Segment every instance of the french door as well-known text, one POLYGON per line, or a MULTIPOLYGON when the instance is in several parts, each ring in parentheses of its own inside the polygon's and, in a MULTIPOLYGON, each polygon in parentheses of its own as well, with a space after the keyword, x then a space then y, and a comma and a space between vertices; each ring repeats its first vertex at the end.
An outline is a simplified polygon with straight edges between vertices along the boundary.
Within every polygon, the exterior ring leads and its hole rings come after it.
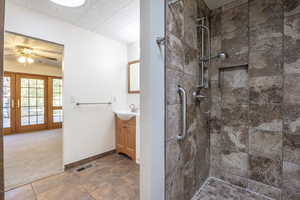
POLYGON ((3 81, 3 126, 5 134, 18 133, 40 130, 54 128, 62 128, 62 82, 61 78, 35 75, 11 73, 5 73, 3 81))
POLYGON ((16 110, 16 132, 25 132, 39 130, 47 128, 47 111, 46 107, 47 103, 47 95, 46 91, 47 85, 47 79, 46 77, 30 75, 16 75, 16 99, 17 103, 16 110))

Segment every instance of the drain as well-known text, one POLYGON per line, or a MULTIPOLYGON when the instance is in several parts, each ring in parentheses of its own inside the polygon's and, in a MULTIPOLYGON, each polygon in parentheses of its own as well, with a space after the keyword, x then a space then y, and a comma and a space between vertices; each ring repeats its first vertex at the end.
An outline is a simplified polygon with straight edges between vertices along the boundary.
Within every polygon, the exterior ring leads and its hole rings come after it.
POLYGON ((92 167, 93 167, 93 164, 90 164, 83 166, 75 170, 78 172, 80 172, 92 167))

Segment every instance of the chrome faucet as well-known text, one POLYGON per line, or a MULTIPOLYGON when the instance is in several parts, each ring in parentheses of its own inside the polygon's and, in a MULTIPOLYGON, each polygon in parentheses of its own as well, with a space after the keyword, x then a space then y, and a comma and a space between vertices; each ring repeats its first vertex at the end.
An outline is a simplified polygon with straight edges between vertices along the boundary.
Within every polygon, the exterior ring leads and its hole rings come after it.
POLYGON ((131 112, 137 112, 138 108, 133 104, 130 104, 129 107, 131 112))

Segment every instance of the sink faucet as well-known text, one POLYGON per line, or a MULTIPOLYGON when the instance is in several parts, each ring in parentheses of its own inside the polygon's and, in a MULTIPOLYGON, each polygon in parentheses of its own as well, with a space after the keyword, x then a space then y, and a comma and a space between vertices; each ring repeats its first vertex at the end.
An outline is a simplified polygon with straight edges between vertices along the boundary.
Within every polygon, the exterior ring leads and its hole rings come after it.
POLYGON ((129 105, 129 107, 132 113, 133 112, 137 112, 138 109, 137 108, 134 104, 130 104, 132 105, 129 105))

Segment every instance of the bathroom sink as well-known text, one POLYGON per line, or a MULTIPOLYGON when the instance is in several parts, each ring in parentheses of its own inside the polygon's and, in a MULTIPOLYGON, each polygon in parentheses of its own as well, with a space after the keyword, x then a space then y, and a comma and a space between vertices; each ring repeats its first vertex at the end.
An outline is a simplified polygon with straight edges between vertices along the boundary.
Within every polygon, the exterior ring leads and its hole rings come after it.
POLYGON ((115 113, 119 119, 124 120, 129 120, 134 117, 138 115, 138 113, 136 113, 128 111, 115 111, 115 113))

